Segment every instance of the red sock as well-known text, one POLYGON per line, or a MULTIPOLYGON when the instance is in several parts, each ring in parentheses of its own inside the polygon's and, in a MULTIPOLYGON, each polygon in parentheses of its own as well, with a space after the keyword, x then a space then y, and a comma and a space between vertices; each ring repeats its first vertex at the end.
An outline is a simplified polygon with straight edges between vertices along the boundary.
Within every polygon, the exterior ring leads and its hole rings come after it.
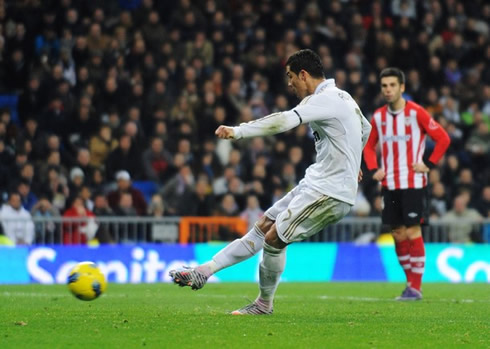
POLYGON ((412 287, 420 291, 421 289, 422 277, 424 272, 425 266, 425 251, 424 242, 422 237, 415 238, 417 239, 410 240, 410 261, 411 265, 412 277, 411 287, 412 287))
POLYGON ((405 273, 407 281, 407 283, 409 286, 411 285, 412 277, 410 257, 410 242, 408 239, 400 242, 395 242, 395 250, 398 257, 399 262, 405 273))

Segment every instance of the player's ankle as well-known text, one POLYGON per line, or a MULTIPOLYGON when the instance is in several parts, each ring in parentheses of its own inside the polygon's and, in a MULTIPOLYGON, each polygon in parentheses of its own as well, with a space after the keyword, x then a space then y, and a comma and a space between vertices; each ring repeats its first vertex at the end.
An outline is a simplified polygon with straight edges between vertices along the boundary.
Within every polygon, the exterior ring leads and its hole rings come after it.
POLYGON ((205 276, 209 278, 212 274, 213 275, 216 269, 214 267, 213 269, 213 264, 215 265, 217 264, 213 261, 211 261, 196 267, 196 271, 197 271, 205 275, 205 276))
POLYGON ((273 300, 271 299, 263 299, 263 298, 259 296, 255 301, 255 303, 269 310, 271 310, 273 305, 273 300))

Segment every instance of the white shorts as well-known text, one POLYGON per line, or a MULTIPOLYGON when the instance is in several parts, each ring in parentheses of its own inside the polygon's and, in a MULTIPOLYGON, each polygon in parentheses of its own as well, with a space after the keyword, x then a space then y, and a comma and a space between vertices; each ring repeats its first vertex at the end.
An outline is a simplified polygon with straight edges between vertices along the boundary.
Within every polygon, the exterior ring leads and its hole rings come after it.
POLYGON ((319 232, 326 226, 337 222, 347 215, 351 208, 350 204, 344 202, 320 193, 313 189, 308 187, 303 180, 297 186, 264 213, 267 217, 275 221, 277 233, 280 239, 286 243, 301 241, 319 232))

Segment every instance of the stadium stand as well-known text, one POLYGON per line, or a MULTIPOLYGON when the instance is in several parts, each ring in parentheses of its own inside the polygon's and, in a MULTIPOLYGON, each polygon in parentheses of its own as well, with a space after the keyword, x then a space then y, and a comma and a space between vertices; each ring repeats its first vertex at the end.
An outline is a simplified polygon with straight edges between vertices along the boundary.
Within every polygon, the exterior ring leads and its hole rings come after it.
MULTIPOLYGON (((214 139, 214 129, 222 123, 234 124, 293 107, 299 101, 286 89, 284 63, 290 54, 300 48, 312 48, 321 55, 327 77, 335 77, 337 85, 351 93, 367 117, 382 103, 376 76, 386 66, 397 66, 405 71, 407 78, 405 97, 425 106, 450 134, 452 142, 448 154, 430 174, 431 218, 435 221, 466 215, 471 210, 471 220, 490 219, 490 5, 483 0, 383 1, 302 1, 294 0, 234 1, 212 0, 204 1, 102 0, 0 0, 0 202, 6 203, 9 193, 23 181, 30 183, 29 193, 24 193, 23 202, 46 198, 53 210, 63 214, 77 197, 81 197, 87 209, 92 211, 96 194, 106 195, 116 188, 115 174, 123 169, 129 173, 134 187, 141 190, 148 204, 156 194, 162 199, 162 216, 238 216, 245 210, 248 194, 256 195, 262 209, 269 207, 296 183, 314 156, 313 141, 307 127, 299 127, 279 136, 231 143, 214 139)), ((352 217, 379 217, 379 186, 366 177, 360 186, 358 202, 352 210, 352 217)), ((489 238, 488 224, 469 232, 471 241, 480 242, 489 238)))

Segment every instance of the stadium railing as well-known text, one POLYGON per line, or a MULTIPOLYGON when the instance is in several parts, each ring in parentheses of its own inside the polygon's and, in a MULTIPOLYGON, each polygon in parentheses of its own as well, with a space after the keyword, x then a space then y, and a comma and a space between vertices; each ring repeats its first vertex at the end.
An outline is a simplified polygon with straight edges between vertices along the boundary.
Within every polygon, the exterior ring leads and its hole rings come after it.
MULTIPOLYGON (((227 217, 128 217, 112 216, 114 217, 78 218, 50 217, 34 217, 30 219, 1 219, 0 232, 8 230, 19 236, 23 235, 32 221, 35 236, 32 244, 78 244, 82 242, 81 236, 87 236, 82 241, 105 243, 140 243, 145 242, 178 243, 191 243, 215 241, 231 241, 245 234, 247 229, 247 222, 239 218, 227 217)), ((374 241, 389 235, 389 230, 382 226, 380 218, 376 217, 346 217, 341 222, 328 227, 304 241, 309 242, 349 242, 366 243, 374 241)), ((428 242, 463 242, 469 240, 476 242, 490 243, 490 218, 482 221, 471 221, 462 219, 451 221, 432 220, 430 225, 423 227, 424 240, 428 242)))

